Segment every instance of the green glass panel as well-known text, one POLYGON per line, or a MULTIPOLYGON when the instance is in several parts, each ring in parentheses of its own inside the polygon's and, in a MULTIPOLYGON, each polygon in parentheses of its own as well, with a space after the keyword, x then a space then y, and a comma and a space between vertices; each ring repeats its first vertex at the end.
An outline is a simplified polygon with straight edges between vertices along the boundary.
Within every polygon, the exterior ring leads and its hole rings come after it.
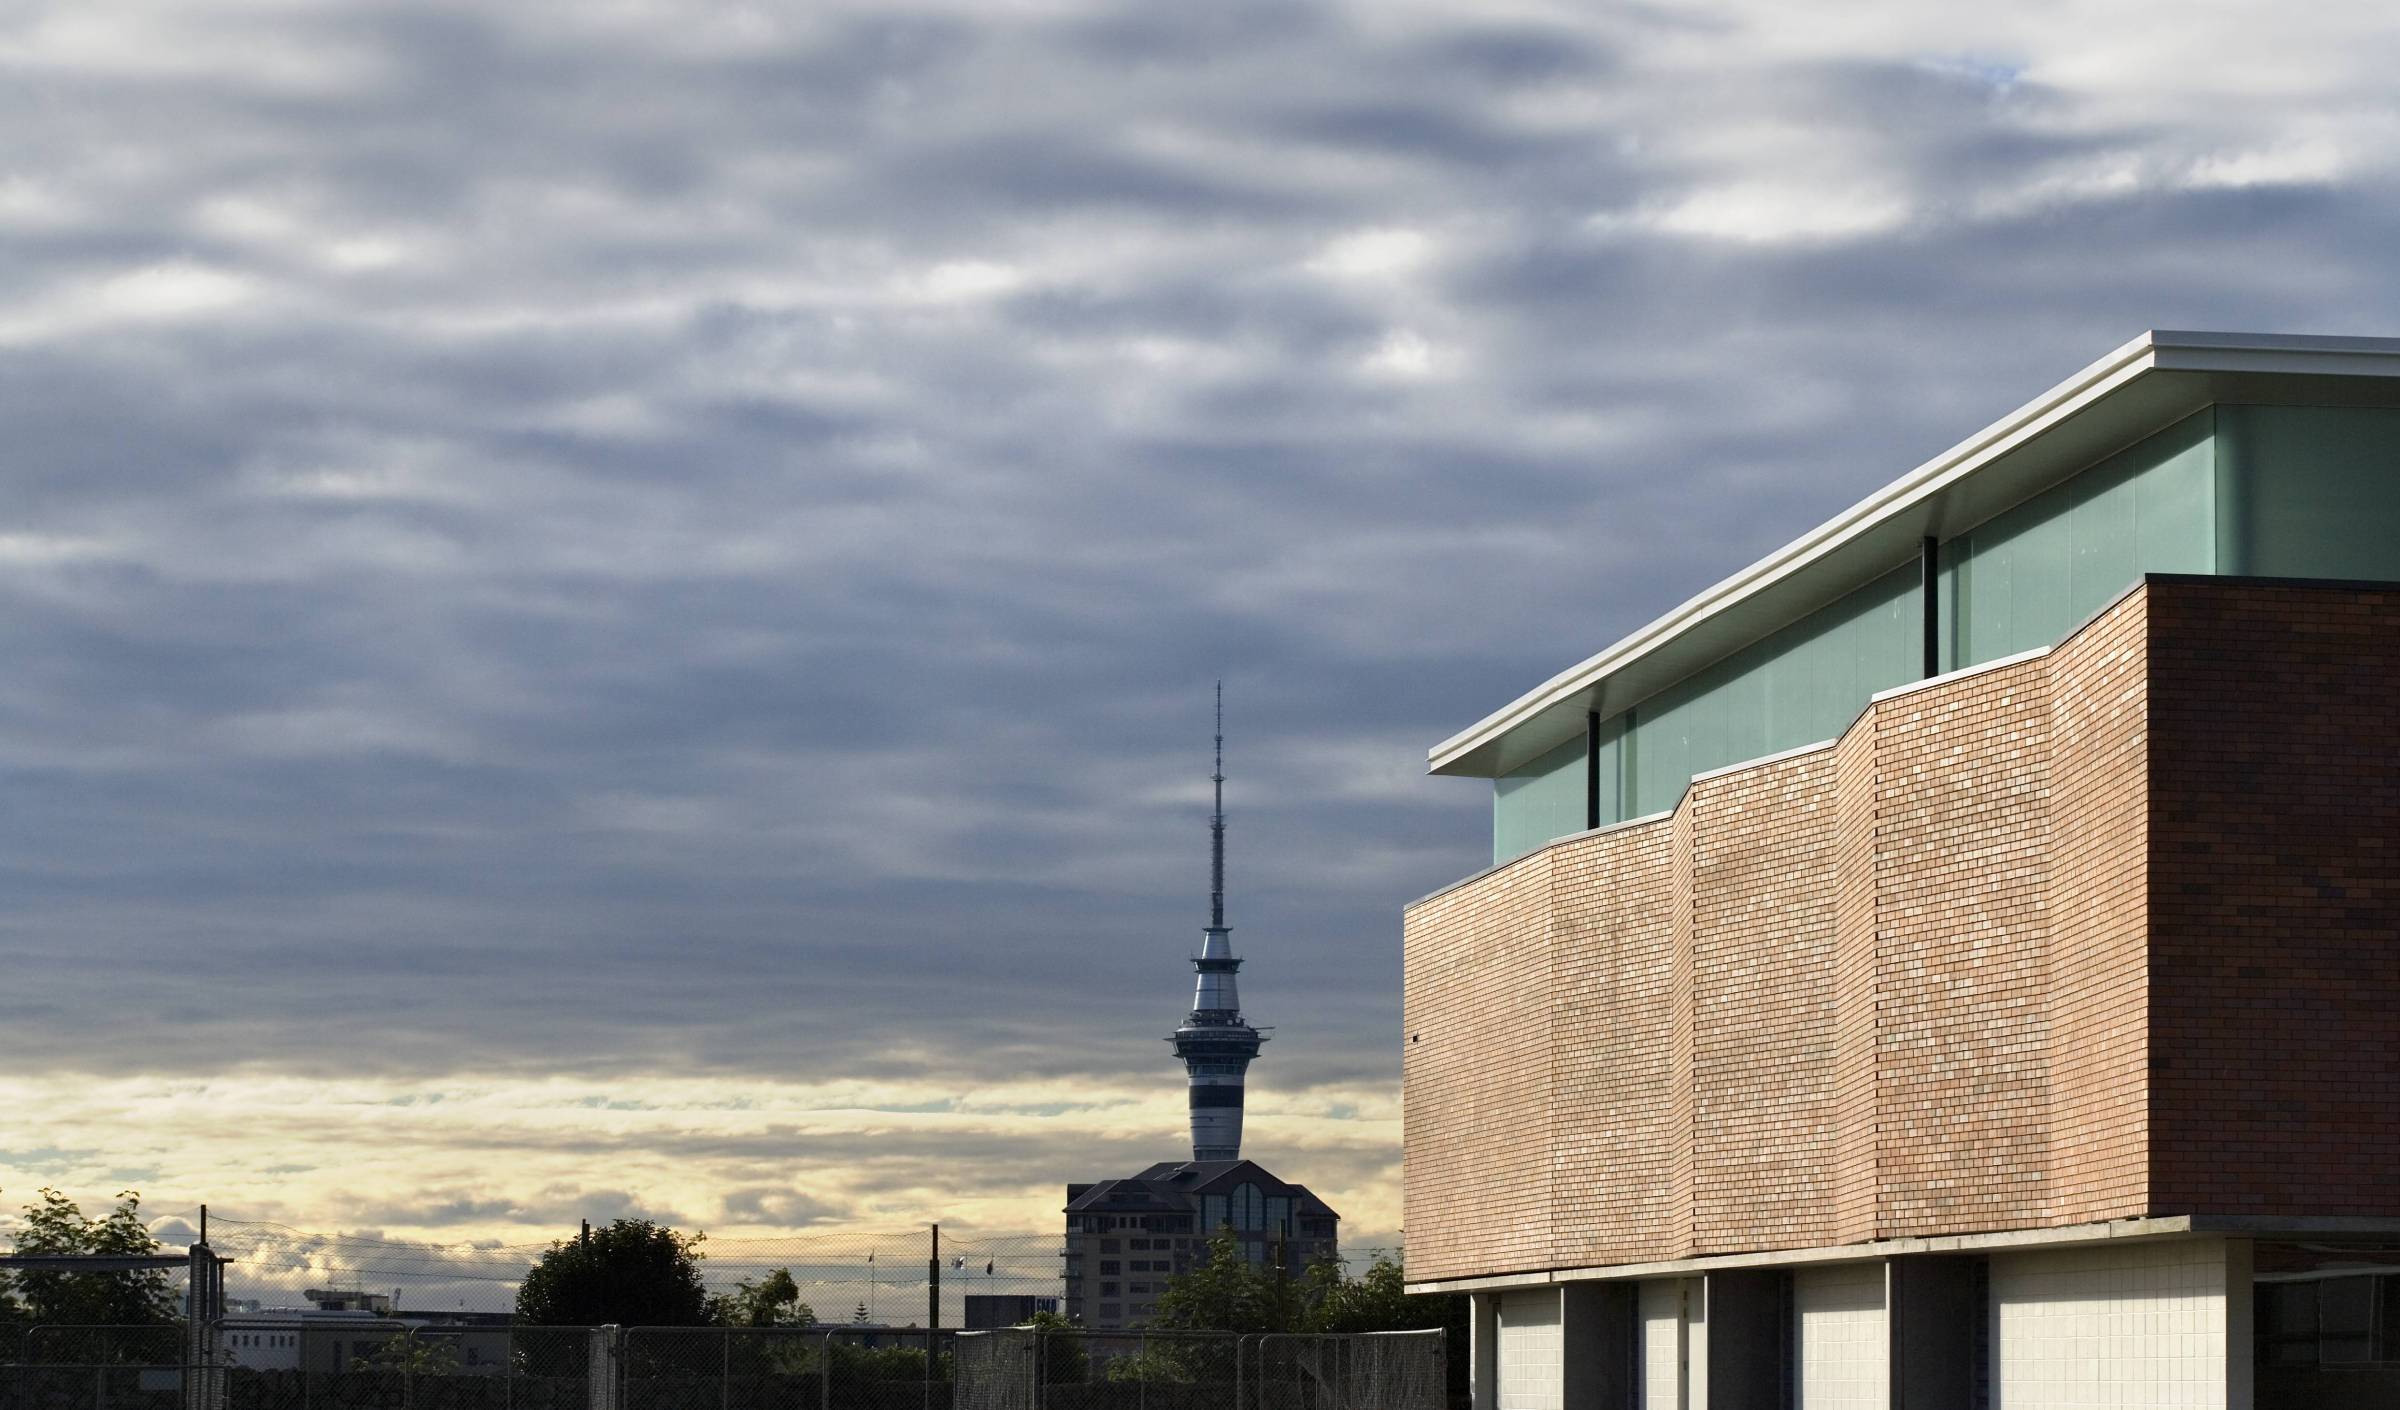
MULTIPOLYGON (((2131 465, 2118 464, 2087 474, 2070 483, 2076 492, 2068 520, 2071 559, 2065 611, 2076 621, 2101 606, 2140 575, 2135 479, 2131 465)), ((2074 624, 2072 620, 2060 628, 2060 635, 2074 624)))
POLYGON ((1921 632, 1916 567, 1913 562, 1640 704, 1623 744, 1632 761, 1626 817, 1672 808, 1695 774, 1832 738, 1850 723, 1873 692, 1914 679, 1921 632))
POLYGON ((2226 406, 2219 408, 2220 437, 2227 460, 2227 494, 2242 509, 2233 544, 2237 558, 2228 570, 2266 576, 2400 580, 2400 409, 2226 406))
POLYGON ((1550 840, 1585 829, 1586 775, 1583 740, 1576 737, 1517 770, 1494 781, 1494 864, 1531 852, 1550 840))
POLYGON ((2217 559, 2214 416, 2203 411, 1945 543, 1943 553, 1953 631, 1944 664, 1956 669, 2054 643, 2148 572, 2211 572, 2217 559))
POLYGON ((1597 742, 1597 765, 1594 779, 1598 808, 1598 822, 1603 825, 1623 820, 1627 815, 1624 810, 1623 744, 1624 718, 1620 716, 1600 723, 1597 742))

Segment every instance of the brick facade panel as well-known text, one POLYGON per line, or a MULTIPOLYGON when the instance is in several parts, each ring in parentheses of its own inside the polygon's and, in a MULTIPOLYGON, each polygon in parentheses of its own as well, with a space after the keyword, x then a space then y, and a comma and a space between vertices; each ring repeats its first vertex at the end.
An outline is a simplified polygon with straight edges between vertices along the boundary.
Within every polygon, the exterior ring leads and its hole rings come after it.
POLYGON ((1699 781, 1685 801, 1692 832, 1692 1252, 1711 1253, 1762 1247, 1807 1247, 1831 1238, 1835 1179, 1834 946, 1836 814, 1829 797, 1834 776, 1834 751, 1824 750, 1699 781))
POLYGON ((2150 965, 2156 1050, 2149 1109, 2157 1202, 2231 1214, 2387 1215, 2400 1204, 2400 932, 2400 632, 2400 593, 2229 583, 2213 590, 2158 592, 2149 643, 2153 738, 2160 763, 2152 790, 2150 965))

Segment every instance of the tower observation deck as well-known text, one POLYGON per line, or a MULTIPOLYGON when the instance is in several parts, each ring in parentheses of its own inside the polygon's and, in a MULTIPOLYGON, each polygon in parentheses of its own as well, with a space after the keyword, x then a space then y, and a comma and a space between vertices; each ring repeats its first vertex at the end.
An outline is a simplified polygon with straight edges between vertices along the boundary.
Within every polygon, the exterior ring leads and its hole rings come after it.
POLYGON ((1246 1070, 1268 1035, 1244 1020, 1239 1002, 1237 977, 1241 962, 1232 953, 1224 909, 1225 839, 1222 703, 1222 681, 1217 684, 1213 815, 1211 821, 1211 912, 1200 953, 1193 960, 1195 984, 1191 1013, 1169 1039, 1187 1071, 1191 1135, 1194 1161, 1239 1160, 1246 1070))

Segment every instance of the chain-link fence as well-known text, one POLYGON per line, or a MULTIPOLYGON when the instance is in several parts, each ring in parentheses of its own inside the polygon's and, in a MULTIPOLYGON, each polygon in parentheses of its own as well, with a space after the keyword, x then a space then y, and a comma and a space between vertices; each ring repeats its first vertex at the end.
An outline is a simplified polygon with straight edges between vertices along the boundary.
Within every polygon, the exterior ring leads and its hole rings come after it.
POLYGON ((970 1333, 875 1329, 423 1327, 363 1316, 334 1326, 275 1329, 252 1319, 229 1318, 200 1340, 202 1360, 192 1362, 180 1327, 36 1327, 20 1338, 19 1360, 0 1368, 0 1410, 1443 1410, 1446 1342, 1441 1331, 1334 1336, 1008 1330, 970 1333))
POLYGON ((624 1331, 622 1347, 623 1410, 950 1410, 954 1333, 916 1329, 694 1328, 631 1328, 624 1331))
POLYGON ((1155 1331, 1095 1332, 1013 1329, 961 1334, 955 1356, 954 1410, 1445 1410, 1446 1336, 1440 1331, 1338 1335, 1244 1335, 1155 1331))
MULTIPOLYGON (((806 1318, 787 1308, 783 1320, 871 1326, 928 1326, 938 1306, 940 1327, 964 1327, 969 1296, 1057 1298, 1063 1295, 1062 1235, 942 1230, 937 1254, 931 1229, 920 1228, 769 1237, 708 1237, 698 1245, 700 1276, 711 1295, 733 1296, 780 1273, 790 1276, 806 1318)), ((224 1290, 229 1310, 314 1307, 328 1301, 410 1318, 506 1313, 514 1309, 517 1286, 552 1244, 449 1243, 399 1240, 356 1234, 322 1234, 271 1223, 219 1217, 210 1219, 209 1244, 227 1260, 224 1290)))

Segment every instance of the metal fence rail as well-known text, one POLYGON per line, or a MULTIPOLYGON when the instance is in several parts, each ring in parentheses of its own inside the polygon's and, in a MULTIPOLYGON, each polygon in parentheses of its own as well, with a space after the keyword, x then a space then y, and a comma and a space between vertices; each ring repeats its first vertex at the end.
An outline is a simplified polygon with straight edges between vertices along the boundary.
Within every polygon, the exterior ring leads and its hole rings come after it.
POLYGON ((973 1333, 879 1328, 562 1327, 426 1326, 362 1317, 292 1330, 238 1319, 217 1323, 192 1340, 184 1327, 32 1327, 0 1351, 0 1410, 1443 1410, 1446 1345, 1441 1331, 1340 1336, 1241 1335, 1163 1331, 1088 1332, 1023 1329, 973 1333))
POLYGON ((1446 1336, 1442 1331, 1340 1335, 1272 1335, 1157 1331, 1097 1332, 1014 1329, 962 1334, 956 1351, 955 1410, 1445 1410, 1446 1336))

